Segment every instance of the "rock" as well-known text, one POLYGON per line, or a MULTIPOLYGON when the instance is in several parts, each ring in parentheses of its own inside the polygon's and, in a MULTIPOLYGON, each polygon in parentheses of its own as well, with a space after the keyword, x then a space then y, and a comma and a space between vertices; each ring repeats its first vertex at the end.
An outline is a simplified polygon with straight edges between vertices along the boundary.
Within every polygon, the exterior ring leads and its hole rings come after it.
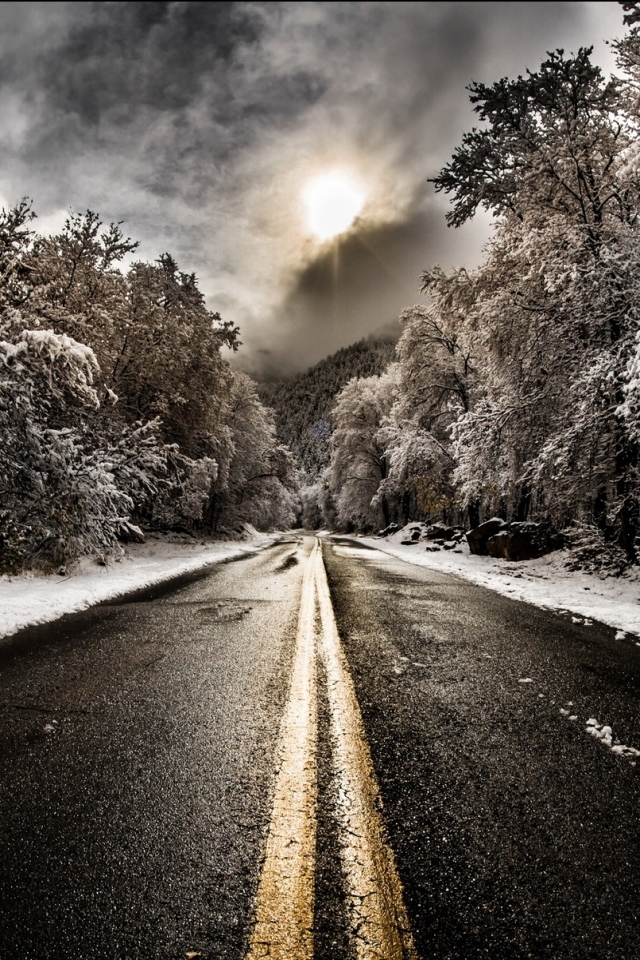
POLYGON ((400 541, 401 546, 402 545, 415 545, 418 543, 418 539, 414 538, 410 539, 405 539, 400 541))
POLYGON ((494 558, 509 559, 509 533, 507 529, 499 531, 494 535, 489 538, 486 542, 486 554, 494 558))
POLYGON ((427 540, 441 540, 443 541, 452 539, 454 533, 454 529, 443 524, 437 523, 427 527, 424 535, 427 540))
POLYGON ((387 527, 379 531, 377 535, 378 538, 382 538, 386 537, 390 535, 398 530, 398 524, 394 523, 390 523, 387 527))
POLYGON ((444 550, 452 550, 457 546, 457 542, 453 540, 443 542, 442 546, 444 550))
POLYGON ((128 521, 123 521, 120 525, 117 534, 118 540, 125 543, 146 543, 145 538, 141 529, 134 524, 128 521))
POLYGON ((424 549, 428 552, 436 552, 440 551, 441 548, 439 546, 432 544, 428 544, 424 549))
POLYGON ((487 540, 487 551, 490 556, 514 562, 538 558, 561 546, 562 537, 547 524, 528 522, 513 522, 505 529, 499 531, 487 540))
POLYGON ((487 541, 493 537, 501 531, 506 530, 508 526, 505 521, 500 518, 491 518, 467 533, 467 540, 471 554, 482 556, 488 556, 487 541))

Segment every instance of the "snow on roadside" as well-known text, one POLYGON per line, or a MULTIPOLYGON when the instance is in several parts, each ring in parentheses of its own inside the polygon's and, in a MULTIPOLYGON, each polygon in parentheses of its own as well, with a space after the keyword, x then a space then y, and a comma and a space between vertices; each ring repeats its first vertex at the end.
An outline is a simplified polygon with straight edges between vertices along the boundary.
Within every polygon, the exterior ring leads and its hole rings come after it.
MULTIPOLYGON (((613 739, 613 732, 610 726, 601 724, 594 718, 589 718, 586 723, 585 732, 600 740, 602 744, 610 748, 612 752, 620 756, 631 758, 640 757, 640 751, 621 742, 613 739)), ((635 767, 636 762, 634 758, 632 762, 635 767)))
POLYGON ((426 551, 424 541, 411 545, 401 545, 399 541, 408 537, 406 528, 384 539, 365 537, 356 538, 379 550, 413 564, 454 574, 516 600, 522 600, 547 609, 573 613, 575 621, 590 626, 593 619, 616 628, 619 640, 630 634, 629 640, 640 647, 640 573, 628 576, 603 578, 591 574, 569 571, 563 567, 563 553, 558 551, 537 560, 514 562, 470 555, 467 544, 463 543, 454 550, 426 551))
POLYGON ((200 542, 185 538, 153 538, 142 544, 127 545, 126 556, 103 567, 90 560, 82 561, 71 575, 38 576, 30 574, 0 577, 0 638, 9 636, 24 627, 53 621, 66 614, 83 610, 98 603, 204 568, 210 565, 252 553, 271 542, 277 535, 259 534, 251 529, 252 536, 245 541, 200 542))

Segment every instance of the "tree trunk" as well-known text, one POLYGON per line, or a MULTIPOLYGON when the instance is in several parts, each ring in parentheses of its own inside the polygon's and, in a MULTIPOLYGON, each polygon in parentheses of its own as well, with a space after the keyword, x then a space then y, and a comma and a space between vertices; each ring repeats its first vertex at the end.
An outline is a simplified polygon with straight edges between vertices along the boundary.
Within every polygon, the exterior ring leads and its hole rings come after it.
POLYGON ((519 522, 524 522, 528 517, 531 505, 531 491, 528 484, 524 483, 519 491, 516 507, 516 520, 519 522))
POLYGON ((603 485, 597 492, 593 506, 593 517, 596 524, 601 531, 606 535, 608 526, 607 517, 607 489, 603 485))
POLYGON ((616 490, 619 506, 618 510, 619 524, 618 542, 630 563, 635 563, 637 559, 635 541, 638 529, 638 502, 635 479, 636 470, 638 462, 638 453, 637 444, 628 437, 624 424, 616 417, 618 429, 618 439, 616 457, 616 490))

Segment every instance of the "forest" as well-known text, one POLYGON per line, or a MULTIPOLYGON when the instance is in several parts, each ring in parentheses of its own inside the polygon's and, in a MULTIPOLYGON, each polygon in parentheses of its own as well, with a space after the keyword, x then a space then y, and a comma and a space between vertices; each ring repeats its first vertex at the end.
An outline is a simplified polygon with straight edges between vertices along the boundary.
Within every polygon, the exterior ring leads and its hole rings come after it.
POLYGON ((431 182, 450 199, 449 224, 455 229, 482 208, 493 217, 493 235, 477 270, 428 268, 422 275, 423 303, 404 310, 398 345, 365 340, 283 383, 259 385, 232 368, 224 352, 239 347, 239 330, 208 309, 194 274, 183 273, 168 253, 152 264, 131 260, 137 246, 114 224, 105 227, 95 213, 71 214, 58 236, 38 236, 28 200, 0 215, 0 566, 3 573, 33 567, 49 571, 86 554, 103 554, 140 535, 140 526, 229 537, 246 522, 262 529, 301 525, 370 533, 393 522, 436 521, 472 528, 488 518, 542 522, 617 571, 637 562, 640 509, 640 34, 638 5, 624 2, 629 32, 614 45, 620 75, 607 80, 586 47, 571 56, 558 49, 527 75, 468 87, 479 124, 465 135, 450 161, 431 182))
POLYGON ((290 449, 301 469, 301 481, 315 481, 328 465, 331 457, 332 413, 337 394, 350 380, 379 375, 384 372, 394 355, 395 341, 371 336, 341 349, 304 372, 287 378, 260 384, 257 391, 263 403, 275 411, 278 438, 290 449))
POLYGON ((261 528, 289 526, 295 521, 297 474, 290 452, 276 440, 273 414, 260 403, 254 382, 231 368, 222 348, 238 349, 238 329, 208 310, 194 275, 181 272, 170 254, 162 255, 156 263, 133 262, 125 273, 118 265, 137 248, 116 223, 105 227, 95 213, 71 214, 58 236, 39 237, 33 229, 34 212, 26 199, 0 217, 0 569, 11 574, 27 567, 51 571, 84 555, 106 556, 121 543, 142 538, 140 524, 159 530, 179 530, 221 536, 237 533, 246 522, 261 528))
POLYGON ((490 517, 545 522, 617 570, 637 561, 639 508, 640 376, 640 42, 638 5, 626 3, 629 34, 614 44, 620 76, 606 80, 587 48, 567 57, 561 49, 549 54, 538 70, 489 85, 474 83, 468 88, 479 124, 463 137, 450 162, 431 181, 450 198, 449 224, 455 229, 482 208, 493 215, 493 233, 480 266, 476 270, 428 268, 421 277, 426 303, 405 310, 395 358, 382 375, 351 380, 338 395, 333 412, 332 460, 314 487, 311 498, 329 524, 343 530, 372 531, 392 521, 437 520, 473 527, 490 517))

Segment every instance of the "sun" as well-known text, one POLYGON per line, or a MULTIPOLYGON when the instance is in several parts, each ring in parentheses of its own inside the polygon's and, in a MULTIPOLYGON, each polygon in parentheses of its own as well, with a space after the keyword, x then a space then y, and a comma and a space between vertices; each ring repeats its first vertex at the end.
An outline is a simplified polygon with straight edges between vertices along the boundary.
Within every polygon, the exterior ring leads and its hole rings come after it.
POLYGON ((365 200, 365 193, 361 186, 349 176, 339 171, 334 171, 323 175, 310 182, 303 191, 302 198, 305 209, 307 227, 318 240, 325 241, 342 234, 350 228, 361 211, 365 200))

